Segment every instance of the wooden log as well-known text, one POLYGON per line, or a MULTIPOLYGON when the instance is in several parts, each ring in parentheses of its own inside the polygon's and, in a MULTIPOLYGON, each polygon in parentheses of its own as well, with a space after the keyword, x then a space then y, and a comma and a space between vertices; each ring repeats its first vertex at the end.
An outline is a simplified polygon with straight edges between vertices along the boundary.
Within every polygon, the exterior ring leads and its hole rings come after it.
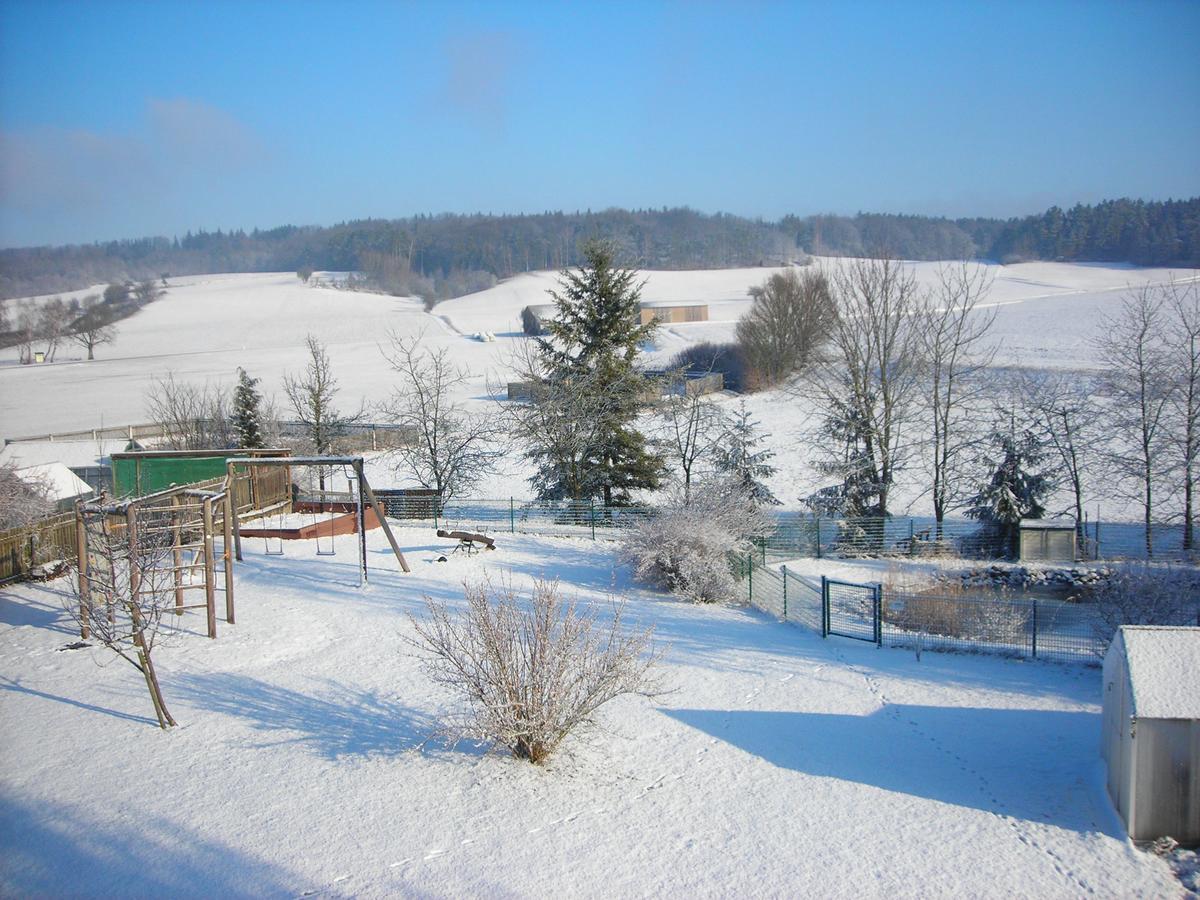
POLYGON ((75 505, 76 525, 76 548, 78 564, 78 592, 80 603, 80 613, 81 639, 85 640, 90 637, 90 629, 88 608, 91 588, 89 576, 87 537, 82 510, 82 501, 77 500, 75 505))

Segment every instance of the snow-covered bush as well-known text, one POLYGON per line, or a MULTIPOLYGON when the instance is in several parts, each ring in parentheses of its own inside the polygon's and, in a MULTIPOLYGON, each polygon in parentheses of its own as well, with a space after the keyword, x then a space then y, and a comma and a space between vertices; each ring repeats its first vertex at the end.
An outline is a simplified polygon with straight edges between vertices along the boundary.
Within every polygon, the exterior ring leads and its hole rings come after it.
POLYGON ((767 533, 771 521, 747 490, 738 482, 725 480, 692 485, 689 497, 678 491, 650 517, 629 533, 622 544, 621 555, 634 566, 636 577, 695 602, 717 602, 735 599, 742 594, 730 569, 730 555, 749 551, 754 539, 767 533))
POLYGON ((496 587, 487 581, 465 585, 466 609, 456 615, 446 603, 426 597, 428 616, 422 620, 412 619, 418 637, 410 642, 424 654, 425 669, 433 680, 450 688, 464 705, 442 724, 449 739, 477 738, 509 748, 515 757, 541 764, 571 731, 590 722, 595 711, 606 702, 624 694, 653 695, 656 691, 650 670, 660 655, 651 649, 653 628, 628 633, 623 626, 624 601, 615 602, 610 621, 600 623, 595 613, 581 610, 573 600, 563 600, 558 581, 538 581, 528 602, 521 600, 510 585, 496 587))
POLYGON ((1090 585, 1081 596, 1081 601, 1090 605, 1095 611, 1094 632, 1106 645, 1121 625, 1200 625, 1200 573, 1192 567, 1137 563, 1117 567, 1108 578, 1090 585))

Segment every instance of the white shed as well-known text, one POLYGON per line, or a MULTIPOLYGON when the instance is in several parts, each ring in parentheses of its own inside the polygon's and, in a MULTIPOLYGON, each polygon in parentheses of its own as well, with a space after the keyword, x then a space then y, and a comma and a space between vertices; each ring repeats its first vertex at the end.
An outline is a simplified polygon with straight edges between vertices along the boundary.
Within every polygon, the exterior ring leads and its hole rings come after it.
POLYGON ((1200 844, 1200 627, 1125 626, 1121 627, 1109 646, 1103 665, 1103 719, 1102 752, 1107 765, 1107 783, 1110 796, 1132 839, 1144 842, 1168 835, 1184 845, 1200 844))

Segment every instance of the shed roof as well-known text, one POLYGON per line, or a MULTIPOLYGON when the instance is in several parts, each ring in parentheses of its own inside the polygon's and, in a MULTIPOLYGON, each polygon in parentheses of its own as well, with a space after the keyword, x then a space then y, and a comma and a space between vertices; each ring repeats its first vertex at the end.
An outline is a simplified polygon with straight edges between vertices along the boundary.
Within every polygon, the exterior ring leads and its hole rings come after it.
POLYGON ((1200 719, 1200 627, 1138 626, 1125 625, 1119 630, 1123 639, 1133 697, 1133 714, 1139 718, 1156 719, 1200 719))
POLYGON ((1020 529, 1025 530, 1075 530, 1075 520, 1064 518, 1048 518, 1046 519, 1021 519, 1019 525, 1020 529))
POLYGON ((645 309, 656 308, 685 308, 706 307, 708 304, 704 301, 676 301, 663 300, 659 301, 640 301, 640 307, 645 309))
POLYGON ((64 464, 58 462, 41 465, 31 466, 15 470, 16 475, 31 484, 44 486, 53 501, 66 500, 93 493, 92 487, 79 478, 64 464))

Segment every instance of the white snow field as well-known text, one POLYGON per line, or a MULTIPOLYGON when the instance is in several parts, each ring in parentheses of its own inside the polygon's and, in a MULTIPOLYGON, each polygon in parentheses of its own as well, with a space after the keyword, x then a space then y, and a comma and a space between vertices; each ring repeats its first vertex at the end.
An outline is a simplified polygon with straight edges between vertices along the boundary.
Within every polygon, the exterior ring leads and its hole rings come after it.
MULTIPOLYGON (((144 394, 153 381, 170 373, 185 381, 233 384, 238 365, 262 380, 261 390, 282 400, 282 376, 304 367, 304 335, 312 333, 326 344, 345 408, 385 400, 392 379, 379 349, 389 331, 422 337, 430 347, 449 347, 452 357, 475 375, 462 395, 473 402, 487 401, 507 379, 507 361, 521 336, 520 310, 526 305, 548 302, 546 291, 558 283, 555 271, 516 276, 492 289, 441 303, 429 314, 417 300, 303 285, 293 273, 214 275, 172 279, 166 296, 120 324, 115 342, 97 348, 97 359, 87 363, 79 346, 64 344, 53 364, 18 366, 16 348, 0 349, 0 436, 5 438, 143 422, 146 418, 144 394), (477 332, 493 332, 498 340, 486 344, 471 337, 477 332)), ((1092 366, 1088 341, 1102 316, 1116 309, 1127 286, 1197 277, 1197 272, 1104 265, 1030 263, 989 267, 994 279, 990 302, 999 305, 994 334, 1004 342, 998 363, 1064 367, 1092 366)), ((664 326, 649 359, 662 362, 686 345, 703 340, 732 340, 736 320, 750 308, 747 290, 779 269, 751 269, 647 272, 643 298, 649 301, 696 301, 709 303, 710 322, 664 326)), ((916 276, 928 284, 936 275, 937 263, 912 263, 916 276)), ((837 267, 839 259, 818 259, 816 265, 837 267)))
POLYGON ((207 640, 200 615, 155 652, 164 691, 179 728, 159 731, 138 672, 95 649, 59 650, 77 637, 60 608, 67 581, 0 590, 0 894, 7 896, 183 896, 978 897, 1171 897, 1183 894, 1164 861, 1129 844, 1105 794, 1099 761, 1100 675, 1096 669, 970 656, 912 654, 808 633, 745 608, 692 606, 634 587, 607 543, 504 535, 496 552, 435 562, 448 547, 423 528, 397 531, 414 573, 400 575, 380 531, 370 532, 371 585, 358 590, 351 538, 341 539, 337 558, 316 558, 310 542, 289 542, 286 557, 265 557, 259 542, 246 540, 246 562, 237 566, 238 622, 207 640), (561 578, 565 590, 605 611, 610 590, 629 597, 634 621, 654 624, 667 651, 662 670, 668 692, 656 698, 625 697, 601 709, 598 730, 568 742, 544 769, 469 745, 451 749, 424 743, 448 696, 426 679, 404 641, 425 594, 461 603, 461 582, 486 573, 525 588, 538 576, 561 578))

